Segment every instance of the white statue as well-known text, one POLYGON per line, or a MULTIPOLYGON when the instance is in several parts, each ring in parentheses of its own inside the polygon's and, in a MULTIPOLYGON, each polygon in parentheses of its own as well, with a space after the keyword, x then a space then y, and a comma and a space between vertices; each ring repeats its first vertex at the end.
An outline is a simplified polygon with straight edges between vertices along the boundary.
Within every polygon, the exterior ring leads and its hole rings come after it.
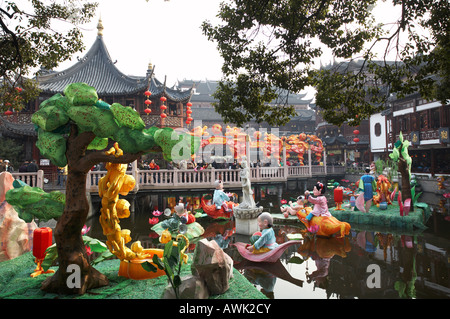
POLYGON ((240 203, 238 207, 240 208, 249 209, 254 208, 257 206, 256 205, 253 198, 253 192, 251 188, 250 175, 250 170, 247 164, 247 161, 245 156, 243 156, 242 159, 242 164, 241 162, 242 169, 240 173, 242 185, 243 199, 241 203, 240 203))

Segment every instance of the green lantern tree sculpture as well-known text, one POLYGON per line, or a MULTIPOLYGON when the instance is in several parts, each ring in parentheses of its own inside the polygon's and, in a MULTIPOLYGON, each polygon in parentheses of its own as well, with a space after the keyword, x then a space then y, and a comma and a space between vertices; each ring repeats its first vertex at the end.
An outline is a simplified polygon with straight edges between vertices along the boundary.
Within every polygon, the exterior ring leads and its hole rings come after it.
POLYGON ((153 152, 162 152, 165 160, 187 159, 198 148, 200 141, 188 134, 180 133, 170 128, 162 128, 152 127, 145 130, 145 125, 137 112, 129 107, 125 107, 117 103, 110 105, 100 100, 95 89, 84 83, 74 83, 67 86, 62 94, 57 94, 40 104, 40 109, 32 115, 32 121, 35 125, 38 133, 38 140, 36 144, 43 156, 50 159, 57 166, 68 166, 68 171, 64 212, 57 222, 54 233, 59 259, 59 270, 43 282, 41 289, 48 292, 68 294, 84 294, 86 290, 107 285, 108 278, 89 265, 81 233, 82 228, 88 215, 89 207, 85 192, 87 174, 93 166, 101 162, 124 163, 131 163, 144 153, 153 152), (79 287, 68 287, 67 280, 72 273, 67 271, 69 265, 79 265, 81 281, 79 287), (113 155, 106 155, 104 151, 116 142, 124 152, 124 156, 117 158, 113 155))
MULTIPOLYGON (((408 152, 408 148, 410 144, 408 140, 404 140, 402 132, 400 132, 398 141, 394 145, 393 151, 389 155, 392 160, 397 163, 398 167, 398 171, 400 172, 402 177, 401 182, 401 191, 403 200, 409 199, 413 200, 411 190, 411 168, 412 160, 408 152)), ((413 211, 414 207, 412 204, 410 210, 413 211)))

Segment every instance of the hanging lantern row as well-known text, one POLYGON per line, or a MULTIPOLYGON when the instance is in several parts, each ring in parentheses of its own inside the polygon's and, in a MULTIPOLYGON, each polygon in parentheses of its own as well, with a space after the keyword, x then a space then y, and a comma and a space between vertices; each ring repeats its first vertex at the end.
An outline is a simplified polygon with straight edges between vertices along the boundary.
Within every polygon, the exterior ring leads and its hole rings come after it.
POLYGON ((357 129, 356 128, 353 132, 354 135, 356 135, 354 139, 353 137, 353 140, 355 144, 359 142, 361 140, 356 136, 359 135, 360 131, 357 129))
POLYGON ((162 103, 161 107, 160 105, 161 113, 160 117, 162 118, 166 118, 167 116, 168 115, 163 112, 167 109, 167 107, 164 103, 167 99, 166 97, 162 96, 160 99, 160 100, 162 103))
POLYGON ((148 90, 144 92, 144 94, 147 98, 144 102, 146 105, 147 106, 145 110, 144 111, 148 116, 151 112, 151 109, 149 107, 152 103, 153 102, 149 99, 151 95, 151 92, 148 90))
POLYGON ((185 123, 188 125, 192 122, 193 118, 191 116, 192 112, 191 108, 192 104, 193 103, 189 102, 186 104, 186 108, 187 118, 185 123))

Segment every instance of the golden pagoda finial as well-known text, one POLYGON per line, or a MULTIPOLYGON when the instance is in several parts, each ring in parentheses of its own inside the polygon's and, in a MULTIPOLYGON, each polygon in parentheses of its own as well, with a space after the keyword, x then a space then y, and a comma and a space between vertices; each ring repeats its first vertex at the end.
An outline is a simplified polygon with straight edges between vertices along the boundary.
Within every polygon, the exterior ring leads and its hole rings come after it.
POLYGON ((101 18, 100 16, 99 21, 97 27, 98 31, 98 35, 101 36, 103 36, 103 29, 104 29, 101 18))
POLYGON ((149 62, 148 66, 148 70, 152 70, 153 68, 153 66, 151 62, 149 62))

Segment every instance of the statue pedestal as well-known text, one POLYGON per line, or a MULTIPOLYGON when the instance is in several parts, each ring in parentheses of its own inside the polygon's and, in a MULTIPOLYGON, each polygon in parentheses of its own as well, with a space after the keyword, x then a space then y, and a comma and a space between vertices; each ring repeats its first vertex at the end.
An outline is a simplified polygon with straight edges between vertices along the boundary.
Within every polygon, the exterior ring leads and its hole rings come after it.
POLYGON ((233 208, 233 214, 235 218, 235 222, 236 232, 238 234, 248 235, 252 235, 259 230, 257 219, 258 215, 263 211, 263 206, 251 208, 239 208, 239 205, 233 208))

